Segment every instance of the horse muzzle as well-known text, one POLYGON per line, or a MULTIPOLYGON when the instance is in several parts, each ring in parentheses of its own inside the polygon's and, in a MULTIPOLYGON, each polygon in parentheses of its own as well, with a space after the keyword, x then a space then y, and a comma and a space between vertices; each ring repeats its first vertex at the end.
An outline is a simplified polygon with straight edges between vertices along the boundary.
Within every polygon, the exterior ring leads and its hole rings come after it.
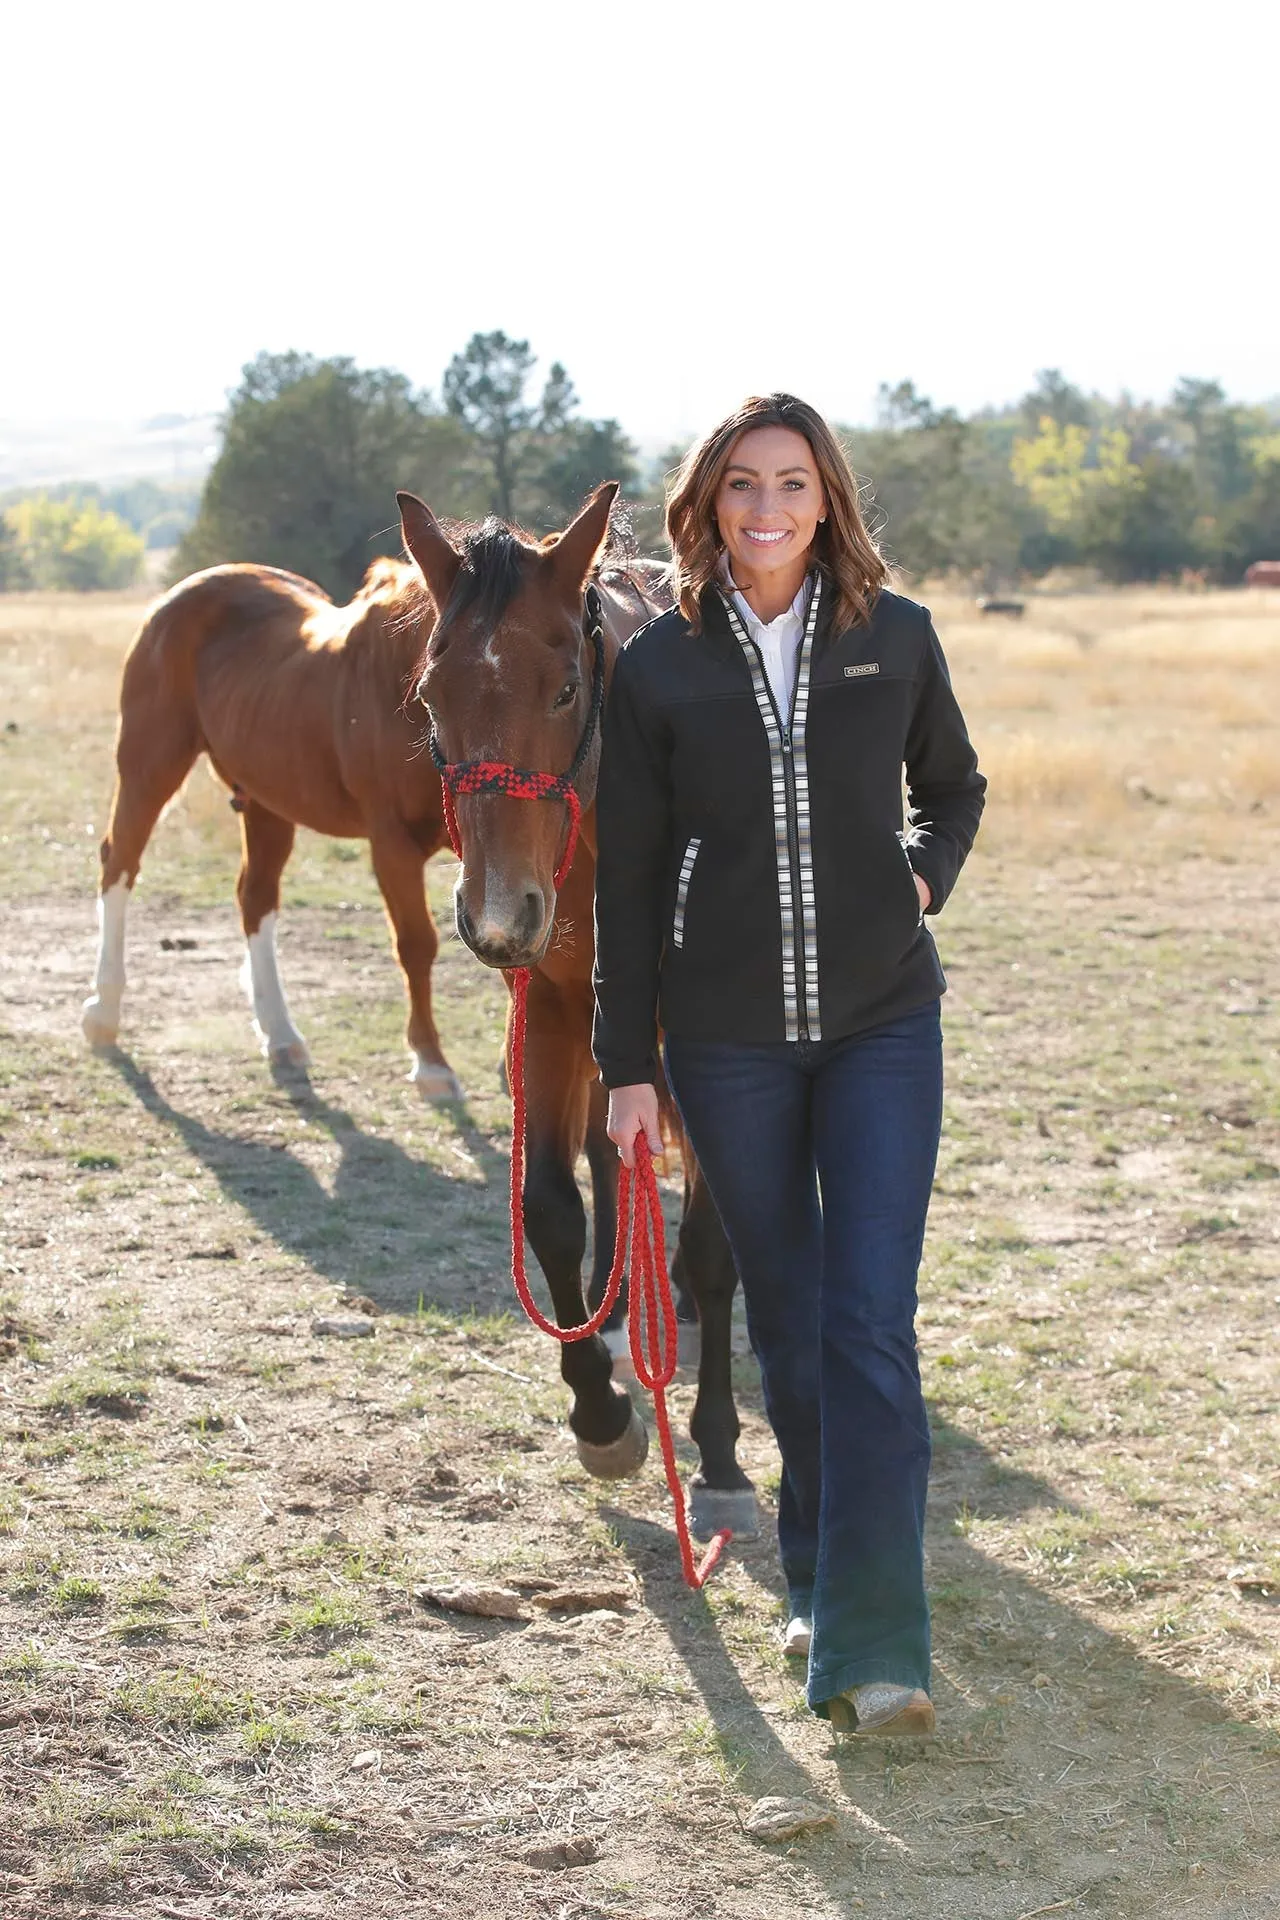
POLYGON ((474 918, 459 886, 455 898, 455 923, 459 937, 478 960, 495 968, 534 967, 542 960, 550 943, 554 922, 554 913, 547 913, 547 896, 541 889, 530 887, 496 913, 487 903, 474 918))

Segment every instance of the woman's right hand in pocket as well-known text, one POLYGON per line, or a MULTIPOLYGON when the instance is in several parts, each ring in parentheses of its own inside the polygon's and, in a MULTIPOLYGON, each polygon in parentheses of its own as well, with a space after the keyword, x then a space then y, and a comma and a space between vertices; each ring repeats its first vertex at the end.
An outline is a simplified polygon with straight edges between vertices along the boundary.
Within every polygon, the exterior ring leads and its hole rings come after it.
POLYGON ((634 1164, 634 1147, 637 1136, 643 1133, 652 1154, 657 1155, 662 1151, 657 1088, 646 1082, 610 1089, 606 1132, 617 1147, 624 1165, 630 1169, 634 1164))

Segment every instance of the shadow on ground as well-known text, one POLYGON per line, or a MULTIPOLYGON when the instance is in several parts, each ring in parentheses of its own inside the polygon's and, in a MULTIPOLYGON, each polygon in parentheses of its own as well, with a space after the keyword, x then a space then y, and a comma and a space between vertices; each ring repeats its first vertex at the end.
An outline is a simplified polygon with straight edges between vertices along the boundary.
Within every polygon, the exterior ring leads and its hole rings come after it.
MULTIPOLYGON (((1015 1570, 979 1552, 951 1523, 959 1510, 1008 1515, 1072 1508, 1050 1483, 1007 1466, 970 1437, 938 1421, 929 1549, 939 1736, 934 1742, 839 1741, 790 1705, 760 1704, 721 1629, 733 1617, 682 1584, 671 1531, 611 1506, 601 1510, 643 1582, 646 1606, 658 1617, 699 1692, 717 1744, 746 1798, 783 1794, 833 1806, 841 1816, 836 1834, 805 1843, 804 1863, 830 1895, 846 1898, 852 1873, 928 1876, 934 1912, 1019 1916, 1057 1899, 1064 1910, 1256 1917, 1280 1912, 1264 1863, 1279 1849, 1280 1758, 1262 1730, 1234 1718, 1211 1691, 1163 1666, 1015 1570), (1213 1871, 1195 1856, 1208 1828, 1213 1829, 1213 1871), (951 1906, 944 1892, 949 1875, 973 1905, 951 1906), (1140 1880, 1152 1905, 1130 1904, 1140 1880), (1205 1869, 1194 1890, 1185 1876, 1205 1869)), ((784 1600, 771 1532, 740 1550, 753 1576, 784 1600)))
POLYGON ((507 1159, 497 1151, 462 1103, 451 1104, 447 1116, 460 1146, 480 1170, 481 1179, 452 1179, 390 1139, 366 1132, 346 1109, 325 1099, 300 1070, 272 1076, 301 1119, 329 1136, 340 1155, 330 1187, 286 1144, 261 1141, 231 1128, 219 1129, 174 1105, 143 1066, 118 1047, 103 1055, 147 1112, 175 1134, 216 1179, 221 1189, 281 1250, 303 1257, 315 1274, 390 1311, 411 1312, 423 1305, 462 1315, 507 1306, 507 1159))

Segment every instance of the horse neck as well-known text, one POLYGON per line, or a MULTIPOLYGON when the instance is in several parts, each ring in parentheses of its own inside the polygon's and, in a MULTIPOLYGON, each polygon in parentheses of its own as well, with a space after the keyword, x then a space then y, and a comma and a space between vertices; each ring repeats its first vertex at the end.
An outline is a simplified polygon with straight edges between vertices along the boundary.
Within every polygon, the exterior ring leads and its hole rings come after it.
POLYGON ((628 572, 625 586, 616 585, 607 577, 598 577, 595 583, 600 594, 604 615, 605 677, 608 685, 620 649, 633 634, 664 610, 645 590, 644 585, 628 572))

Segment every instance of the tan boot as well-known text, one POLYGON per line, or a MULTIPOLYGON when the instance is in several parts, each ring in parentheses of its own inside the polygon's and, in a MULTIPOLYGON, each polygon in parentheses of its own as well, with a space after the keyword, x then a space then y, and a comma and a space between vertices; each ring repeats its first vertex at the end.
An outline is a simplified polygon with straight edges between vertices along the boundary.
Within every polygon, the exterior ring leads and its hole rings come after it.
POLYGON ((812 1623, 810 1619, 802 1616, 794 1616, 788 1622, 783 1633, 782 1644, 784 1655, 790 1658, 807 1659, 810 1651, 812 1632, 812 1623))
POLYGON ((832 1698, 826 1703, 833 1731, 844 1734, 895 1738, 927 1736, 935 1731, 936 1719, 932 1702, 924 1691, 890 1683, 870 1683, 832 1698))

